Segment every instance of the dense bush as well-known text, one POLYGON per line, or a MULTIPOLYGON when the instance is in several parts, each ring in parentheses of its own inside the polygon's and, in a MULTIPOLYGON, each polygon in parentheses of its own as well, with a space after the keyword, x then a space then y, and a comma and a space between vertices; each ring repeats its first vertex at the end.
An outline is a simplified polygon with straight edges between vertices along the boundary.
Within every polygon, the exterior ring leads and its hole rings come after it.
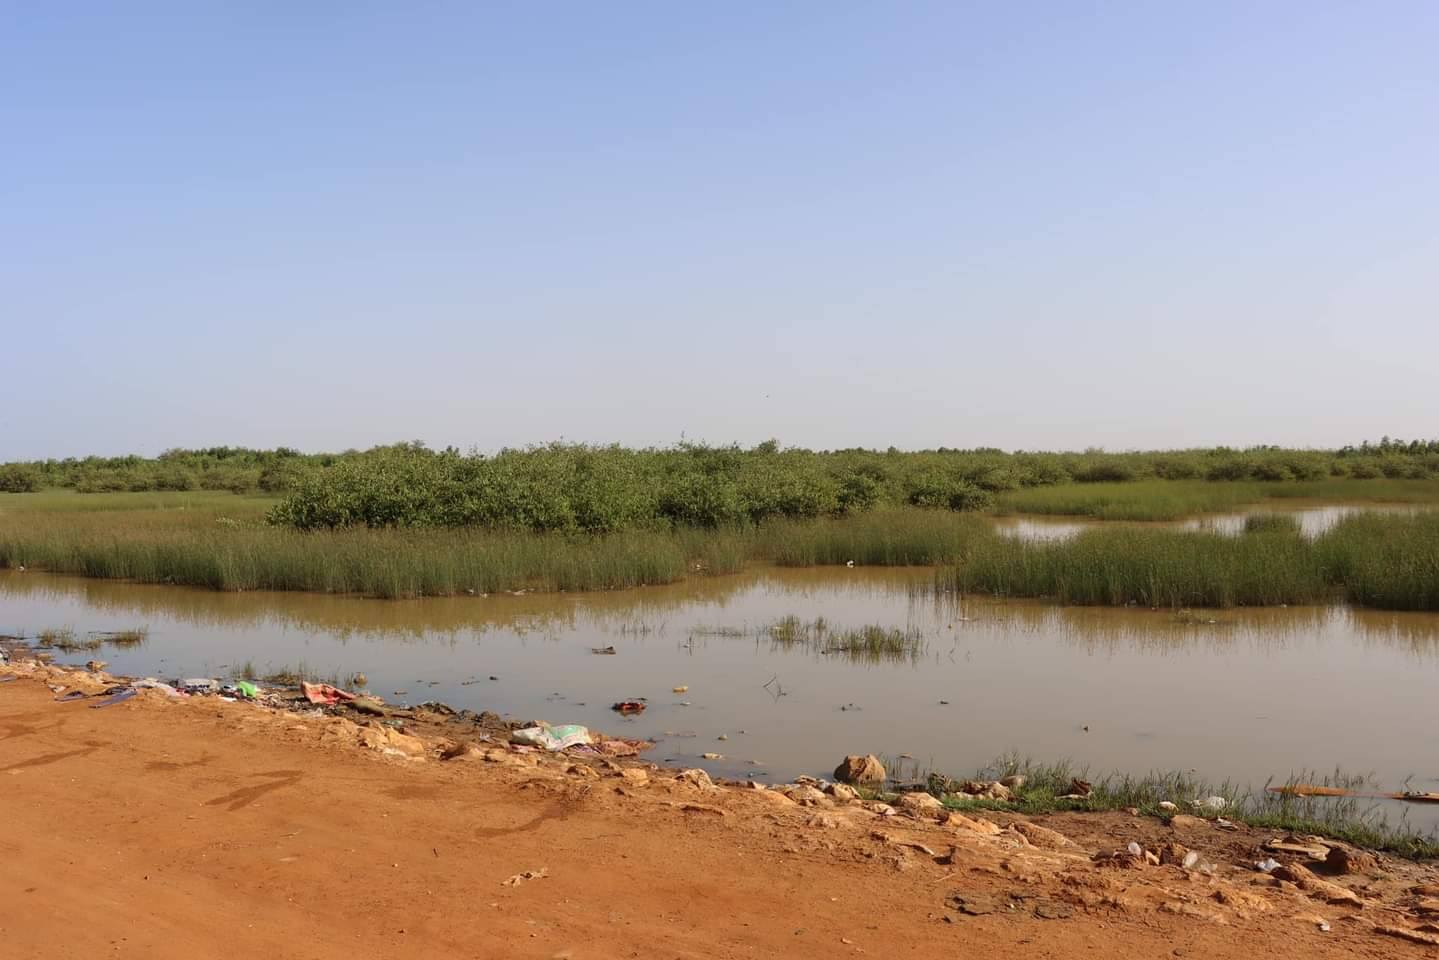
MULTIPOLYGON (((0 466, 0 492, 66 487, 83 493, 206 490, 286 496, 272 517, 278 523, 308 529, 355 526, 474 526, 546 531, 609 532, 649 525, 705 527, 856 514, 888 506, 914 505, 937 510, 989 510, 996 500, 1006 509, 1028 509, 1029 495, 1055 493, 1052 512, 1073 512, 1067 491, 1162 481, 1214 481, 1216 486, 1262 483, 1286 490, 1328 478, 1404 480, 1439 477, 1439 443, 1386 440, 1337 450, 1289 450, 1271 446, 1147 452, 1009 453, 992 448, 913 451, 852 449, 819 452, 784 448, 772 440, 749 449, 692 444, 648 449, 557 444, 483 455, 431 450, 416 442, 336 454, 303 454, 285 447, 268 451, 229 447, 168 451, 156 458, 122 457, 40 461, 0 466)), ((1175 491, 1173 510, 1195 496, 1175 491)), ((1108 515, 1093 503, 1081 513, 1108 515)))
POLYGON ((41 477, 39 471, 27 464, 7 464, 0 466, 0 493, 20 493, 33 492, 41 487, 41 477))

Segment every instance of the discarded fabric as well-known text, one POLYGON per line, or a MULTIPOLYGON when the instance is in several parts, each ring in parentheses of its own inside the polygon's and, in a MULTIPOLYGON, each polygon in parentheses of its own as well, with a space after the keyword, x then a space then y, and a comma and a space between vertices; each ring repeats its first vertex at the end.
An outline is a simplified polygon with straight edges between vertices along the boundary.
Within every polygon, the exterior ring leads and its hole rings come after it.
POLYGON ((356 695, 327 684, 302 682, 301 687, 303 695, 310 703, 332 705, 342 701, 352 701, 356 699, 356 695))

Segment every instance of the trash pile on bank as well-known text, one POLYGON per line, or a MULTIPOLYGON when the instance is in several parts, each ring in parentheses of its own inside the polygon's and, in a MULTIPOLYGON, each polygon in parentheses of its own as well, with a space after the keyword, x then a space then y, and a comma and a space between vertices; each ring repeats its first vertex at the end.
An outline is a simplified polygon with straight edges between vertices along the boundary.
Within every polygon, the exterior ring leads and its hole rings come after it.
POLYGON ((204 677, 183 677, 174 679, 110 677, 102 661, 90 660, 84 668, 54 665, 25 646, 11 644, 0 648, 0 665, 7 667, 6 681, 25 675, 45 682, 59 703, 85 701, 94 709, 128 701, 143 692, 174 699, 209 698, 224 702, 242 702, 299 715, 329 715, 353 721, 358 742, 388 755, 414 757, 433 752, 430 745, 407 732, 416 728, 441 735, 440 756, 446 760, 482 744, 516 753, 562 753, 568 755, 612 758, 633 757, 654 746, 652 741, 605 736, 578 724, 552 725, 544 721, 512 721, 490 711, 457 710, 439 701, 428 701, 413 707, 388 704, 379 696, 357 693, 326 683, 302 682, 296 685, 270 685, 242 679, 226 680, 204 677))

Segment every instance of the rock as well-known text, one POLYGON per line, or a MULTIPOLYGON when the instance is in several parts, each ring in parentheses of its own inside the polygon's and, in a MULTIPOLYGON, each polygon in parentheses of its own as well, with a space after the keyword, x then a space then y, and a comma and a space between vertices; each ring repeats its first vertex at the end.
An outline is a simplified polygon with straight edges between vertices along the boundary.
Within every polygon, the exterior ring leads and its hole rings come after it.
POLYGON ((1170 818, 1169 825, 1174 829, 1181 832, 1188 831, 1207 830, 1210 826, 1209 822, 1202 818, 1180 814, 1170 818))
POLYGON ((1034 846, 1045 849, 1056 850, 1075 845, 1071 840, 1059 832, 1025 821, 1018 821, 1012 824, 1012 829, 1022 836, 1034 846))
POLYGON ((1429 933, 1391 925, 1378 924, 1373 928, 1379 933, 1407 940, 1411 942, 1428 945, 1439 945, 1439 937, 1429 933))
POLYGON ((1159 905, 1158 910, 1161 912, 1207 920, 1220 924, 1228 923, 1220 914, 1203 910, 1196 906, 1180 901, 1166 901, 1159 905))
POLYGON ((1410 887, 1409 892, 1417 896, 1426 897, 1434 897, 1439 898, 1439 883, 1422 883, 1410 887))
POLYGON ((1292 882, 1307 895, 1331 904, 1343 904, 1362 907, 1363 901, 1358 895, 1344 887, 1320 879, 1311 871, 1299 864, 1288 864, 1277 868, 1270 874, 1281 880, 1292 882))
POLYGON ((1039 899, 1034 902, 1033 912, 1035 917, 1042 919, 1066 919, 1072 916, 1073 908, 1068 904, 1059 901, 1044 899, 1039 899))
MULTIPOLYGON (((1090 860, 1098 866, 1123 869, 1142 869, 1148 865, 1143 850, 1139 849, 1138 853, 1128 850, 1100 852, 1095 854, 1090 860)), ((1138 848, 1136 843, 1133 847, 1138 848)))
POLYGON ((697 768, 684 770, 675 777, 676 781, 699 789, 708 790, 716 789, 715 785, 706 771, 697 768))
POLYGON ((882 783, 886 777, 886 772, 881 762, 874 755, 847 755, 834 772, 834 779, 847 784, 882 783))
POLYGON ((846 803, 860 799, 858 791, 846 784, 837 783, 826 786, 825 790, 836 802, 846 803))
POLYGON ((917 792, 902 794, 894 805, 898 811, 917 818, 938 818, 946 815, 946 811, 943 805, 938 799, 927 793, 917 792))
POLYGON ((1221 888, 1214 893, 1214 899, 1218 902, 1235 910, 1242 915, 1267 911, 1273 908, 1271 902, 1262 896, 1231 888, 1221 888))
POLYGON ((388 716, 389 710, 378 699, 371 697, 360 697, 346 703, 348 707, 358 713, 381 717, 388 716))
POLYGON ((649 779, 649 774, 645 769, 637 767, 627 767, 620 770, 619 775, 625 782, 635 785, 642 785, 648 783, 649 779))
POLYGON ((1000 909, 1000 903, 991 897, 980 894, 962 894, 956 893, 947 898, 945 905, 963 914, 971 916, 978 916, 991 914, 1000 909))
POLYGON ((1330 849, 1325 860, 1327 868, 1334 873, 1343 874, 1364 874, 1373 872, 1378 866, 1377 859, 1369 853, 1348 847, 1336 846, 1330 849))
POLYGON ((1159 855, 1160 863, 1166 865, 1183 865, 1185 858, 1190 851, 1180 843, 1170 841, 1160 848, 1159 855))
POLYGON ((450 744, 443 748, 440 755, 442 760, 447 761, 474 756, 478 756, 482 753, 481 748, 474 742, 457 742, 450 744))
POLYGON ((1013 795, 1010 789, 1001 782, 996 781, 987 785, 982 796, 996 801, 1009 802, 1013 802, 1013 795))
POLYGON ((582 779, 598 779, 600 775, 594 768, 586 764, 573 764, 566 769, 566 774, 582 779))
POLYGON ((1315 860, 1325 860, 1329 855, 1331 851, 1328 845, 1315 842, 1309 842, 1293 837, 1266 841, 1262 846, 1266 852, 1303 856, 1315 860))
POLYGON ((1005 802, 1012 802, 1013 796, 1011 790, 1000 781, 966 781, 957 785, 957 792, 972 797, 990 799, 1005 802))
POLYGON ((882 802, 876 801, 871 801, 862 803, 865 809, 881 817, 888 817, 895 816, 897 812, 894 807, 882 802))
POLYGON ((1272 871, 1271 875, 1281 880, 1285 880, 1299 884, 1319 879, 1307 868, 1297 863, 1295 864, 1282 865, 1272 871))
POLYGON ((796 803, 813 806, 830 804, 830 800, 823 792, 812 786, 799 784, 791 786, 775 788, 781 793, 796 803))
POLYGON ((418 738, 401 733, 393 728, 381 726, 365 727, 360 732, 359 740, 364 746, 381 752, 398 754, 408 757, 422 757, 429 751, 424 741, 418 738))
POLYGON ((999 834, 1002 830, 998 825, 986 819, 969 817, 954 811, 950 811, 946 820, 946 824, 957 829, 990 836, 999 834))
POLYGON ((753 791, 753 793, 776 806, 783 807, 794 807, 796 802, 777 790, 767 790, 753 791))

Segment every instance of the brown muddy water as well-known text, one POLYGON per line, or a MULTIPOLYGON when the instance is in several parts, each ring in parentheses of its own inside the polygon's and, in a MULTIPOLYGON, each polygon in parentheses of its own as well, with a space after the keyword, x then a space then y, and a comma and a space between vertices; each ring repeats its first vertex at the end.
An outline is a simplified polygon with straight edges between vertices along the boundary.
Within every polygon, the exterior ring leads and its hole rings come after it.
MULTIPOLYGON (((119 673, 165 677, 224 676, 248 660, 261 671, 301 663, 322 674, 367 673, 371 690, 398 704, 433 700, 522 718, 581 723, 612 733, 657 739, 652 758, 703 766, 718 774, 768 780, 829 771, 845 753, 911 754, 919 765, 966 776, 1006 750, 1044 761, 1068 759, 1096 773, 1191 769, 1206 777, 1256 785, 1309 770, 1373 773, 1385 789, 1435 789, 1439 776, 1439 615, 1322 607, 1187 612, 1063 607, 1035 602, 933 596, 931 570, 764 570, 621 592, 380 601, 308 594, 228 593, 0 571, 0 633, 18 634, 68 626, 78 632, 149 627, 144 646, 63 657, 77 663, 97 655, 119 673), (767 628, 785 617, 826 621, 832 631, 874 625, 911 631, 923 639, 912 655, 866 660, 773 642, 767 628), (623 719, 608 708, 615 700, 644 697, 651 706, 639 718, 623 719), (706 751, 725 755, 723 762, 698 760, 706 751)), ((1395 807, 1417 825, 1439 822, 1434 809, 1395 807)))

